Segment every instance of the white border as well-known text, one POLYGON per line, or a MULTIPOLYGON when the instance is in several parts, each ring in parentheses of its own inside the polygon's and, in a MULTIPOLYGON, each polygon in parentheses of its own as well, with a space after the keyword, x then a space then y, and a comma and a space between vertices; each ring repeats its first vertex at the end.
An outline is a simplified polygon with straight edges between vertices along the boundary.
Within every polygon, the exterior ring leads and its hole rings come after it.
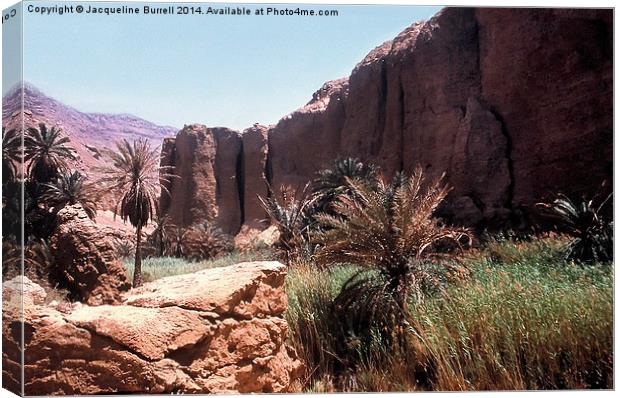
MULTIPOLYGON (((539 1, 525 0, 518 1, 510 0, 501 2, 490 0, 467 1, 463 0, 449 0, 445 2, 433 0, 416 1, 408 0, 389 0, 384 2, 377 0, 304 0, 277 0, 271 1, 256 0, 252 1, 237 1, 237 3, 286 3, 309 4, 333 4, 342 5, 365 4, 397 5, 423 5, 454 6, 499 7, 557 7, 570 8, 575 7, 598 8, 611 8, 615 6, 615 1, 592 0, 588 1, 564 0, 543 0, 539 1)), ((516 394, 525 397, 533 397, 540 394, 568 397, 580 397, 584 394, 591 394, 596 397, 611 397, 616 395, 614 391, 573 391, 525 392, 484 392, 462 393, 443 393, 437 392, 421 394, 448 394, 452 396, 477 397, 510 397, 516 394)), ((620 371, 616 359, 617 350, 615 350, 618 335, 617 320, 617 309, 614 304, 614 374, 614 382, 618 383, 620 371)), ((17 1, 7 0, 0 0, 0 9, 4 9, 18 2, 17 1)), ((615 25, 615 11, 614 13, 614 55, 617 47, 618 35, 615 25)), ((619 145, 614 139, 614 163, 618 161, 619 145)), ((614 202, 614 219, 617 220, 617 213, 620 201, 616 195, 614 202)), ((183 1, 165 0, 149 0, 149 2, 176 3, 183 3, 183 1)), ((0 390, 0 397, 14 397, 14 395, 5 390, 0 390)), ((396 397, 403 396, 403 393, 384 393, 384 397, 396 397)), ((204 3, 234 3, 234 1, 216 0, 211 0, 204 3)), ((334 394, 312 394, 313 397, 328 397, 334 394)), ((618 240, 616 238, 615 247, 615 253, 620 253, 618 240)), ((615 104, 615 96, 618 86, 614 78, 614 106, 615 104)), ((286 396, 307 397, 310 395, 296 394, 288 394, 286 396)), ((352 397, 361 397, 368 394, 356 394, 346 394, 352 397)), ((615 296, 613 302, 617 304, 618 292, 614 287, 615 296)), ((616 132, 618 125, 618 119, 614 118, 614 129, 616 132)), ((614 61, 614 77, 619 65, 614 61)), ((618 187, 618 182, 614 173, 614 185, 618 187)), ((57 1, 57 3, 78 2, 79 1, 67 1, 57 1)), ((421 393, 404 393, 407 396, 421 393)), ((2 34, 0 28, 0 44, 2 39, 2 34)), ((152 396, 143 395, 140 397, 148 397, 152 396)), ((0 62, 0 75, 2 71, 0 62)))

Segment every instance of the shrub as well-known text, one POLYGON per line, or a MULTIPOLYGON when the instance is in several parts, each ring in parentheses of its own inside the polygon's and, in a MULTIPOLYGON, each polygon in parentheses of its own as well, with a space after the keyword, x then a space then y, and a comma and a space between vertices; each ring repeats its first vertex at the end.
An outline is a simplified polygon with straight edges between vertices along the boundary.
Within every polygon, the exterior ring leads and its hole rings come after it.
POLYGON ((184 257, 193 260, 209 260, 230 252, 233 250, 234 246, 233 240, 231 236, 224 233, 219 228, 208 222, 192 226, 188 230, 185 236, 183 246, 184 257))
POLYGON ((299 190, 293 191, 282 186, 279 193, 280 199, 272 190, 268 198, 258 197, 263 207, 280 233, 277 246, 281 250, 286 254, 286 260, 289 264, 294 257, 309 255, 313 250, 309 243, 315 221, 312 216, 313 209, 316 199, 311 197, 308 184, 300 192, 299 190))
POLYGON ((307 365, 305 389, 312 391, 387 391, 438 390, 450 391, 578 388, 613 388, 613 268, 602 264, 598 267, 581 267, 564 261, 561 255, 565 239, 552 235, 518 242, 499 238, 490 242, 491 247, 484 247, 464 256, 463 263, 473 273, 465 283, 447 285, 440 295, 432 295, 422 303, 410 306, 409 325, 404 331, 404 348, 377 339, 365 345, 352 334, 343 336, 339 331, 352 314, 332 312, 332 305, 343 285, 358 269, 352 266, 336 266, 329 269, 318 269, 311 264, 291 268, 286 285, 289 298, 289 309, 286 314, 292 343, 307 365), (355 350, 343 350, 344 346, 354 347, 355 343, 368 354, 361 357, 355 350))
POLYGON ((403 318, 410 292, 419 302, 423 299, 429 288, 437 282, 443 269, 431 263, 451 258, 448 252, 439 253, 439 245, 451 244, 460 249, 462 237, 469 239, 468 230, 445 226, 433 217, 433 212, 449 192, 449 188, 439 179, 426 184, 422 170, 418 167, 410 178, 404 180, 400 177, 391 184, 380 183, 375 187, 359 182, 349 181, 353 195, 340 196, 334 207, 339 216, 321 215, 316 218, 329 228, 319 237, 322 247, 316 254, 317 261, 322 264, 350 263, 360 266, 362 270, 354 275, 343 287, 339 302, 343 305, 343 311, 355 311, 371 323, 383 318, 382 322, 391 317, 403 318), (369 269, 378 271, 377 278, 369 278, 365 272, 369 269))
POLYGON ((348 157, 335 160, 329 167, 318 172, 316 177, 312 182, 312 195, 316 201, 314 208, 314 212, 318 212, 333 213, 332 205, 340 195, 350 195, 353 193, 348 182, 349 180, 360 181, 367 185, 376 186, 378 182, 378 175, 379 169, 375 166, 371 164, 366 164, 355 158, 348 157))
POLYGON ((91 186, 86 184, 86 180, 79 171, 75 171, 71 172, 61 171, 56 179, 51 183, 43 184, 41 200, 48 207, 54 208, 57 211, 68 205, 80 204, 90 219, 94 219, 97 207, 94 199, 95 194, 91 186))
POLYGON ((555 224, 560 230, 574 238, 567 247, 566 254, 567 259, 588 263, 599 262, 609 262, 613 260, 613 223, 604 219, 601 211, 611 198, 612 193, 598 205, 594 205, 594 200, 583 200, 576 203, 566 196, 561 195, 551 203, 540 203, 536 205, 542 216, 555 224))

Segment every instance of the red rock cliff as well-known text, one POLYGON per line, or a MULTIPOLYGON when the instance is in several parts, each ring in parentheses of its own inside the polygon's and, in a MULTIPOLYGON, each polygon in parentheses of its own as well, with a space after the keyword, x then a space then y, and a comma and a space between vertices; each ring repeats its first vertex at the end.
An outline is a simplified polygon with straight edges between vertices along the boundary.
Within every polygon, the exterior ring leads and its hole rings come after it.
POLYGON ((172 178, 167 186, 169 194, 162 193, 160 204, 162 212, 168 215, 172 224, 180 226, 186 226, 205 221, 215 221, 225 233, 233 234, 237 233, 241 222, 241 210, 239 193, 238 170, 242 147, 241 138, 236 131, 225 128, 208 128, 202 125, 190 125, 184 127, 175 138, 165 139, 162 148, 162 166, 172 166, 171 172, 178 178, 172 178))
MULTIPOLYGON (((443 212, 449 220, 475 226, 494 225, 516 220, 523 209, 548 195, 560 191, 570 194, 593 193, 604 179, 611 180, 613 139, 612 60, 613 14, 611 10, 598 10, 447 8, 428 21, 412 25, 395 38, 371 51, 354 69, 350 77, 325 83, 308 104, 283 118, 268 131, 266 164, 267 174, 263 174, 263 157, 256 158, 243 149, 246 173, 239 188, 240 207, 245 208, 239 223, 262 214, 255 200, 256 195, 265 193, 263 181, 267 178, 273 187, 288 185, 294 188, 302 186, 321 168, 338 156, 350 155, 378 164, 387 176, 399 170, 409 171, 421 164, 432 176, 447 172, 448 183, 455 187, 443 212)), ((205 186, 200 195, 203 201, 210 197, 213 186, 205 186)), ((193 206, 180 206, 175 212, 186 212, 193 206)), ((230 231, 240 225, 231 218, 230 231)))

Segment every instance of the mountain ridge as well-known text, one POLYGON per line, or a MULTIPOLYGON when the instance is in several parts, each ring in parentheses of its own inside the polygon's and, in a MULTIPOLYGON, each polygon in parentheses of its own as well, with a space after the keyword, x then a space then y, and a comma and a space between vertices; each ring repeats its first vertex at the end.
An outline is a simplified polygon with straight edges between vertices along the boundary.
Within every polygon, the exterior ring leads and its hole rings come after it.
POLYGON ((74 166, 87 174, 90 168, 100 163, 100 156, 99 149, 113 147, 115 142, 125 138, 130 141, 140 138, 146 138, 155 146, 160 146, 164 138, 174 136, 178 131, 177 127, 159 125, 129 113, 116 114, 112 113, 83 112, 46 94, 31 83, 25 81, 12 87, 3 97, 2 115, 3 125, 9 129, 22 127, 20 115, 23 111, 25 128, 36 127, 42 122, 51 127, 60 128, 70 139, 78 154, 78 162, 74 166))

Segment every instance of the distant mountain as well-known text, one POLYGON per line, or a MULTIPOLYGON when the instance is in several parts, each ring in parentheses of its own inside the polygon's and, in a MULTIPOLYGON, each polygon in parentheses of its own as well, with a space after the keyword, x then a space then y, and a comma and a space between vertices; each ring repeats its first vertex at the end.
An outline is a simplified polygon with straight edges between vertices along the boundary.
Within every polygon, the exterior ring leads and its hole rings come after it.
POLYGON ((140 118, 127 114, 84 113, 64 104, 57 100, 46 95, 32 85, 26 83, 23 88, 18 85, 3 96, 2 116, 3 126, 10 128, 19 127, 20 119, 21 99, 23 93, 24 111, 24 116, 26 127, 36 126, 40 123, 60 127, 71 140, 73 145, 80 157, 78 168, 86 172, 92 166, 99 163, 100 155, 99 150, 103 147, 112 147, 114 142, 123 138, 132 141, 141 137, 146 137, 155 146, 161 145, 163 138, 173 136, 177 133, 178 129, 168 126, 160 126, 140 118))

